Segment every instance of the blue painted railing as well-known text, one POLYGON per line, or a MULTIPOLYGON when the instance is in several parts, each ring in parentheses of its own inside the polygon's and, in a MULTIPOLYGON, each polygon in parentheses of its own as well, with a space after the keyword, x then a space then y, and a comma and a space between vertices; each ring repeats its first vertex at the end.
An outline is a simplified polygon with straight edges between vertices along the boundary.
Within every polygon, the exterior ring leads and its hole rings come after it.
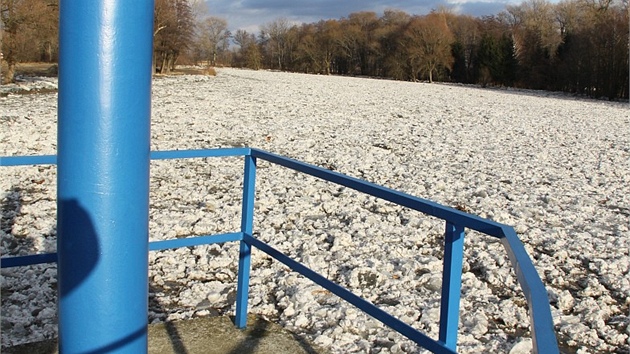
MULTIPOLYGON (((456 349, 465 228, 471 229, 500 239, 505 248, 526 298, 529 310, 534 353, 559 353, 546 290, 523 245, 512 227, 462 212, 458 210, 332 171, 260 150, 247 148, 223 148, 222 149, 196 150, 158 151, 151 153, 151 160, 167 159, 242 156, 245 160, 241 230, 238 232, 150 242, 148 249, 152 251, 236 241, 240 242, 239 268, 238 274, 235 325, 240 328, 246 327, 251 247, 257 248, 345 300, 421 346, 435 353, 456 353, 456 349), (254 202, 257 158, 362 192, 426 214, 445 220, 445 239, 439 335, 438 341, 431 338, 342 287, 334 283, 255 237, 253 232, 254 202)), ((56 253, 0 258, 0 267, 4 268, 44 263, 53 263, 57 261, 56 253)), ((41 156, 0 157, 0 166, 56 164, 56 155, 41 156)))

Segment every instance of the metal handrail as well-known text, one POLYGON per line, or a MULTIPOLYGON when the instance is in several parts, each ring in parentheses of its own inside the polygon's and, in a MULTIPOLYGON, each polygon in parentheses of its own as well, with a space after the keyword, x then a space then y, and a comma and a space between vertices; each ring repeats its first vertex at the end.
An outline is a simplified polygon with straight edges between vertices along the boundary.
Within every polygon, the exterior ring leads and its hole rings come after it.
MULTIPOLYGON (((246 323, 251 247, 257 248, 345 300, 421 346, 435 353, 456 353, 456 344, 460 301, 464 230, 468 228, 500 239, 507 253, 528 304, 534 353, 559 353, 546 290, 522 243, 512 227, 476 216, 424 199, 416 197, 336 172, 257 149, 243 148, 225 148, 221 149, 157 151, 151 153, 152 160, 215 157, 244 157, 245 161, 241 231, 217 235, 198 236, 179 239, 149 242, 150 251, 234 241, 240 241, 240 248, 235 321, 236 327, 243 328, 246 323), (439 339, 435 340, 422 333, 337 284, 329 280, 255 237, 253 231, 254 200, 257 158, 343 186, 445 220, 445 239, 439 339)), ((54 263, 57 259, 56 253, 0 258, 0 267, 4 268, 43 263, 54 263)), ((56 164, 56 155, 0 157, 0 166, 12 166, 46 164, 56 164)))

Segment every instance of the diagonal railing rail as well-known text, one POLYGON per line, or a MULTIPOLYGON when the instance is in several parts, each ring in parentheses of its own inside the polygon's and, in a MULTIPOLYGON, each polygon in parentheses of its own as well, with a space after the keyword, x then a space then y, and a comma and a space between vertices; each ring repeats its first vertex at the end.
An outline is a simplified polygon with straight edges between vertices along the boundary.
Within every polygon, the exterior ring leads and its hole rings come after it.
MULTIPOLYGON (((506 251, 528 304, 534 353, 559 353, 546 290, 522 243, 512 227, 465 213, 461 211, 339 173, 257 149, 243 148, 224 148, 220 149, 161 151, 151 152, 152 160, 215 157, 244 157, 245 162, 244 173, 241 230, 237 232, 149 242, 150 251, 237 241, 240 245, 235 324, 239 329, 246 326, 251 249, 252 245, 345 300, 421 346, 435 353, 456 353, 465 229, 471 229, 500 239, 506 251), (343 186, 441 219, 445 221, 445 235, 442 288, 440 310, 439 337, 436 341, 339 285, 322 276, 255 237, 253 230, 256 165, 258 159, 263 160, 343 186)), ((0 267, 4 268, 44 263, 53 263, 57 261, 56 253, 0 258, 0 267)), ((0 157, 0 166, 56 164, 56 155, 0 157)))

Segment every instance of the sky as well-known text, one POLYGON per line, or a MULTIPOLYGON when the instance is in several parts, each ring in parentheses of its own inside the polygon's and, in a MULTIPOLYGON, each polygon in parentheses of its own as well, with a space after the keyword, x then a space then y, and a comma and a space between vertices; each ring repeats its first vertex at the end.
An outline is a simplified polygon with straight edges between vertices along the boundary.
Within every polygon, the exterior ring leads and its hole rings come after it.
POLYGON ((317 22, 323 19, 338 19, 345 17, 354 12, 365 11, 375 11, 380 17, 385 9, 395 9, 404 11, 410 14, 424 15, 441 6, 451 8, 455 13, 471 15, 476 17, 495 14, 505 9, 506 3, 521 3, 521 0, 386 0, 379 1, 369 0, 264 0, 206 0, 210 16, 220 17, 227 20, 229 29, 234 33, 238 29, 243 29, 253 33, 258 33, 260 26, 279 18, 284 18, 295 24, 317 22))

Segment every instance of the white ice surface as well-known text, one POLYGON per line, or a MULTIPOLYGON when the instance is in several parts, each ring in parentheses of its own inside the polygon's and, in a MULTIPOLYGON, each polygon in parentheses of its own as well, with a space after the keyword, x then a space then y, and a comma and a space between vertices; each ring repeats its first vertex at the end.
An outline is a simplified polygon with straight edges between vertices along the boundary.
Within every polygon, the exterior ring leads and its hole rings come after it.
MULTIPOLYGON (((153 83, 152 150, 254 146, 341 172, 514 226, 548 290, 561 347, 583 353, 628 352, 630 289, 630 122, 628 104, 578 99, 559 94, 339 77, 220 69, 217 77, 191 76, 158 78, 153 83)), ((255 229, 259 237, 436 339, 444 222, 260 161, 257 182, 255 229)), ((260 252, 253 252, 249 311, 263 315, 337 353, 422 353, 414 344, 260 252)), ((235 231, 239 229, 243 159, 226 158, 152 162, 151 180, 150 238, 155 240, 235 231)), ((502 245, 493 238, 468 231, 466 238, 458 350, 464 353, 497 352, 526 352, 531 344, 527 306, 502 245)), ((236 243, 150 253, 150 322, 233 312, 238 249, 236 243)), ((2 208, 1 254, 5 255, 55 251, 55 166, 1 168, 2 208)), ((2 270, 2 347, 56 336, 56 266, 46 265, 2 270)), ((0 155, 56 154, 56 94, 12 95, 0 98, 0 155)))

